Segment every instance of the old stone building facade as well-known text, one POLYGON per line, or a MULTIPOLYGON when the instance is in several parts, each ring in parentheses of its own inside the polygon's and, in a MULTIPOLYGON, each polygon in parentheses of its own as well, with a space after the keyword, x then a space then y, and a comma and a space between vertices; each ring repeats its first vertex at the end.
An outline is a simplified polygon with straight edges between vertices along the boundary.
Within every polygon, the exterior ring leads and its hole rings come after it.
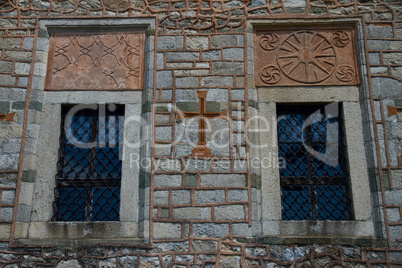
POLYGON ((0 0, 0 267, 353 267, 402 267, 402 2, 395 0, 218 0, 0 0))

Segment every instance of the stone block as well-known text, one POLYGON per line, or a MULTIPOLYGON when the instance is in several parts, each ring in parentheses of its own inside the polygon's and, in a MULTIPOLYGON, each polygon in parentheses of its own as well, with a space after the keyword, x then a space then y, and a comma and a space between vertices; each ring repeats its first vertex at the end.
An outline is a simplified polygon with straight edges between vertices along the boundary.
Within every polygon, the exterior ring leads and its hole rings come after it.
POLYGON ((6 101, 0 101, 0 113, 6 113, 10 112, 10 102, 6 101))
POLYGON ((7 155, 0 155, 0 169, 11 170, 16 170, 18 165, 18 156, 19 155, 15 154, 7 155))
POLYGON ((189 190, 176 190, 172 191, 172 203, 175 204, 187 204, 191 203, 190 194, 191 196, 191 191, 189 190))
POLYGON ((215 209, 215 219, 218 220, 237 220, 246 219, 245 217, 244 210, 244 206, 242 205, 227 205, 225 206, 217 206, 215 209))
POLYGON ((246 176, 242 174, 204 174, 202 175, 201 176, 201 186, 221 186, 228 187, 226 186, 233 187, 245 187, 246 185, 246 176))
POLYGON ((171 223, 155 222, 154 225, 154 238, 157 239, 177 239, 181 237, 181 224, 175 223, 171 223))
POLYGON ((155 175, 155 186, 158 187, 180 187, 182 182, 182 179, 181 175, 168 175, 162 174, 164 175, 155 175))
POLYGON ((395 52, 391 53, 385 53, 384 51, 383 56, 383 60, 384 64, 388 64, 401 65, 402 63, 402 53, 395 52))
MULTIPOLYGON (((15 37, 17 38, 0 38, 0 47, 3 49, 7 49, 20 48, 22 40, 22 38, 18 37, 19 38, 15 37)), ((7 27, 3 25, 2 25, 2 27, 7 27)))
POLYGON ((227 235, 229 231, 229 226, 228 224, 208 223, 194 223, 193 226, 193 232, 195 237, 222 237, 227 235))
POLYGON ((196 187, 197 185, 197 175, 190 174, 186 174, 185 177, 185 182, 187 187, 196 187))
MULTIPOLYGON (((226 60, 244 60, 244 49, 242 48, 225 48, 227 49, 223 49, 223 58, 226 60)), ((239 62, 242 64, 244 63, 239 62)))
POLYGON ((202 240, 193 240, 192 245, 192 249, 196 252, 215 252, 217 249, 218 244, 216 241, 202 240))
POLYGON ((155 127, 155 139, 158 140, 164 140, 168 141, 172 139, 172 127, 168 127, 163 126, 165 127, 155 127))
POLYGON ((179 77, 177 78, 176 79, 176 87, 180 88, 197 87, 198 87, 198 77, 179 77))
POLYGON ((173 214, 173 218, 176 219, 185 219, 189 220, 206 219, 211 219, 211 208, 197 207, 184 207, 182 208, 174 208, 173 214))
POLYGON ((228 198, 230 202, 233 201, 242 201, 247 202, 248 200, 248 191, 246 190, 229 190, 228 194, 228 198))
POLYGON ((209 40, 208 36, 187 36, 186 42, 187 44, 187 49, 208 49, 209 45, 209 40))
POLYGON ((0 214, 0 221, 12 221, 13 214, 13 210, 14 211, 12 207, 1 207, 0 214))
POLYGON ((0 85, 4 85, 11 86, 15 85, 16 78, 10 75, 2 74, 0 74, 0 85))
POLYGON ((183 49, 183 43, 184 37, 182 36, 159 36, 158 39, 157 49, 160 50, 181 49, 183 49))
POLYGON ((202 58, 205 60, 218 60, 222 58, 222 55, 221 50, 210 50, 202 52, 202 58))
POLYGON ((195 191, 195 201, 197 204, 210 203, 218 203, 225 202, 225 191, 223 190, 199 190, 195 191))
POLYGON ((213 74, 243 74, 244 72, 244 64, 241 62, 234 62, 218 61, 214 61, 212 64, 212 70, 213 74))
POLYGON ((224 34, 226 35, 215 35, 211 36, 211 43, 212 47, 219 47, 238 46, 243 46, 244 44, 244 36, 242 35, 235 35, 227 34, 229 35, 224 34))
POLYGON ((17 62, 15 65, 15 73, 21 75, 29 75, 31 67, 31 64, 27 63, 25 63, 17 62))
POLYGON ((201 82, 202 86, 213 86, 220 87, 218 86, 227 87, 232 87, 233 85, 233 77, 227 76, 205 76, 204 78, 203 76, 201 82))
POLYGON ((157 74, 157 87, 163 88, 166 87, 172 87, 173 85, 173 79, 172 72, 170 71, 158 71, 157 74))
POLYGON ((10 62, 0 61, 0 72, 12 72, 12 62, 10 62))
POLYGON ((179 160, 175 159, 158 159, 156 162, 156 171, 181 171, 181 164, 179 160))
POLYGON ((393 38, 393 33, 392 26, 390 25, 378 25, 370 24, 372 25, 368 25, 367 29, 368 31, 368 35, 372 38, 393 38))
POLYGON ((198 52, 167 52, 166 55, 166 59, 169 61, 186 61, 199 60, 200 58, 200 53, 198 52))
POLYGON ((168 204, 169 198, 169 191, 155 191, 154 194, 154 203, 157 204, 168 204))

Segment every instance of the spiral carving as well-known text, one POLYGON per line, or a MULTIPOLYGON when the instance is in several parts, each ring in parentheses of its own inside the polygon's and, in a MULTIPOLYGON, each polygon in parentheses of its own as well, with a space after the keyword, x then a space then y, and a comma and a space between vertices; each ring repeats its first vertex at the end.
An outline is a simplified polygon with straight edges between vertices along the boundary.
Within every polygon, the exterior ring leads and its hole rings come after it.
POLYGON ((271 65, 264 68, 261 74, 261 80, 267 84, 276 84, 281 78, 281 74, 279 68, 273 65, 271 65))
POLYGON ((353 68, 347 65, 342 65, 338 67, 336 71, 336 76, 340 81, 345 82, 349 82, 353 80, 355 75, 353 68))
POLYGON ((333 34, 331 40, 334 45, 338 47, 344 47, 348 45, 350 40, 348 35, 346 32, 342 31, 338 31, 334 33, 333 34))
POLYGON ((265 33, 261 38, 259 44, 260 42, 260 46, 265 50, 271 51, 272 50, 276 49, 279 45, 279 39, 277 35, 272 33, 265 33))

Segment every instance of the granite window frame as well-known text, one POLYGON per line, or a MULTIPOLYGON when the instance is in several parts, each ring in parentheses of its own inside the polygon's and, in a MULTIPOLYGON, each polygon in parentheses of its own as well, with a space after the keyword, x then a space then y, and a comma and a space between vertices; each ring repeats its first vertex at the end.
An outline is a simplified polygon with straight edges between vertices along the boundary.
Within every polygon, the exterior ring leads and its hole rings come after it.
MULTIPOLYGON (((298 104, 341 103, 343 108, 341 114, 344 121, 344 127, 347 163, 351 196, 353 218, 349 220, 333 221, 329 220, 282 220, 282 212, 280 178, 278 165, 273 165, 269 167, 261 167, 260 173, 261 179, 261 203, 256 209, 261 211, 261 241, 268 241, 278 243, 299 243, 310 241, 320 241, 324 243, 334 243, 341 241, 355 241, 356 237, 372 240, 375 236, 374 223, 372 213, 368 171, 363 134, 363 125, 362 112, 368 104, 365 98, 368 90, 367 80, 365 76, 365 56, 361 22, 360 18, 338 19, 299 19, 290 20, 280 19, 252 19, 248 21, 248 55, 249 76, 254 76, 254 30, 279 27, 283 28, 288 27, 295 29, 318 27, 327 27, 333 24, 354 27, 356 31, 356 48, 358 59, 357 63, 361 76, 361 86, 296 86, 256 87, 252 78, 249 87, 256 88, 258 99, 258 112, 260 117, 268 119, 270 124, 268 131, 260 131, 257 145, 265 147, 259 150, 254 150, 254 157, 271 159, 272 163, 279 163, 278 155, 277 118, 277 104, 298 104)), ((264 126, 266 122, 260 121, 260 127, 264 126)))
POLYGON ((145 44, 143 78, 143 90, 82 90, 78 91, 70 90, 46 91, 44 83, 47 69, 42 67, 40 74, 41 80, 40 88, 43 95, 42 118, 40 126, 37 153, 37 170, 33 188, 21 189, 21 195, 33 196, 31 203, 31 210, 29 215, 23 219, 17 219, 15 237, 17 242, 24 244, 44 244, 90 246, 102 243, 136 245, 148 239, 149 214, 147 210, 149 200, 145 199, 147 189, 140 187, 140 181, 148 171, 131 162, 131 154, 137 154, 141 159, 146 158, 150 162, 150 147, 152 136, 151 120, 150 111, 142 109, 152 101, 154 64, 154 41, 155 18, 151 17, 135 18, 70 19, 39 19, 39 34, 37 51, 48 54, 50 32, 60 31, 64 32, 87 31, 94 29, 98 31, 112 31, 120 27, 128 31, 143 31, 145 35, 145 44), (119 221, 86 221, 62 222, 52 221, 53 211, 52 204, 54 200, 55 178, 57 167, 61 120, 62 115, 61 110, 63 105, 100 104, 106 104, 124 105, 125 118, 139 119, 125 123, 124 137, 128 139, 128 143, 133 143, 141 139, 140 146, 124 146, 123 156, 119 221))

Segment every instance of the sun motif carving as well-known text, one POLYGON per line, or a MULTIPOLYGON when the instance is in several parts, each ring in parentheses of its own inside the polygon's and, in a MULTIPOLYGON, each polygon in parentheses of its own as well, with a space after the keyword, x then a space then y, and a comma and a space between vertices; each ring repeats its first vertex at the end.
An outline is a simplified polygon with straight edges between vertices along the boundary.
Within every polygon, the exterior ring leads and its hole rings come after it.
POLYGON ((331 43, 323 35, 308 31, 299 31, 291 35, 283 41, 278 52, 277 57, 278 65, 283 73, 285 75, 290 79, 298 82, 307 83, 318 83, 329 78, 334 71, 336 63, 336 55, 335 50, 331 43))

